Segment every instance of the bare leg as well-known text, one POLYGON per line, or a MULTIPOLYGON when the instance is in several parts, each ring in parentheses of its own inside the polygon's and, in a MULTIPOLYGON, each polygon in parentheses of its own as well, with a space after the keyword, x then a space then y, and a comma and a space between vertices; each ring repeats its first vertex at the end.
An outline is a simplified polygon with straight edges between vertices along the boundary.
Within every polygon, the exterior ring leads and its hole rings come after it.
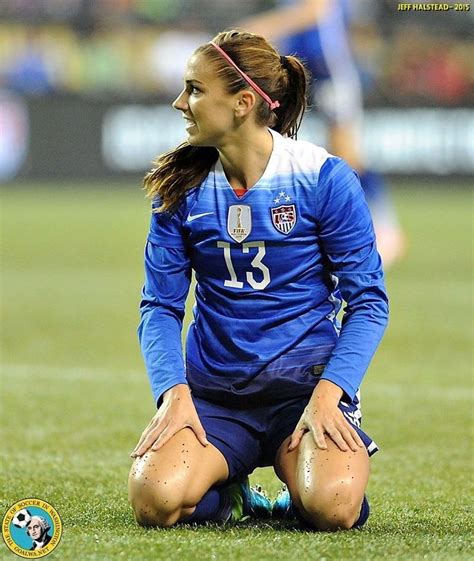
POLYGON ((130 472, 128 485, 129 495, 138 523, 145 526, 154 526, 167 527, 191 515, 199 501, 213 485, 224 482, 228 476, 228 468, 226 460, 219 450, 212 445, 205 447, 200 444, 192 430, 185 428, 178 432, 158 451, 149 451, 141 457, 135 459, 130 472))
MULTIPOLYGON (((398 221, 397 214, 388 189, 384 187, 379 190, 377 198, 367 197, 372 216, 377 240, 378 250, 386 269, 396 262, 402 259, 406 253, 407 247, 406 237, 398 221)), ((364 181, 364 174, 366 170, 359 150, 360 140, 356 125, 349 122, 339 124, 333 124, 328 131, 330 151, 342 158, 361 175, 362 185, 366 190, 367 185, 364 181)))
POLYGON ((369 475, 369 459, 366 449, 362 448, 356 452, 343 452, 327 437, 328 450, 321 450, 317 448, 310 434, 306 433, 297 449, 287 453, 290 438, 286 439, 281 446, 276 456, 275 469, 278 476, 287 484, 293 503, 305 520, 320 530, 350 529, 358 519, 369 475))
POLYGON ((363 167, 361 156, 359 148, 360 142, 357 127, 354 123, 346 122, 344 123, 334 124, 329 127, 328 132, 329 150, 335 155, 342 158, 354 169, 361 171, 363 167))

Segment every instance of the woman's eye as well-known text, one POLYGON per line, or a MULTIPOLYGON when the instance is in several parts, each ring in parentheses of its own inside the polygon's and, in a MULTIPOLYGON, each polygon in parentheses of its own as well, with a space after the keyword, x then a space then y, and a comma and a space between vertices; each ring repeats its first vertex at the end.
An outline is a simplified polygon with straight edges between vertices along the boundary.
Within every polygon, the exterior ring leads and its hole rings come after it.
POLYGON ((200 93, 200 90, 197 88, 193 86, 190 87, 190 92, 191 94, 195 94, 200 93))

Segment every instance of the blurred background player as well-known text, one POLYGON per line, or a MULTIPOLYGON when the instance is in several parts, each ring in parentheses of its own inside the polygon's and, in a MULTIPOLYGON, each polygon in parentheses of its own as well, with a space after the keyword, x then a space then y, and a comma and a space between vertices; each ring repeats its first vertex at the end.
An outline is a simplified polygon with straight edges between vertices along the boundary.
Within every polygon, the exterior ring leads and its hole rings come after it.
POLYGON ((328 128, 327 143, 330 151, 346 160, 359 174, 371 211, 377 238, 378 248, 386 268, 402 258, 405 252, 405 237, 400 226, 385 181, 379 173, 365 166, 361 146, 360 132, 363 118, 363 95, 358 71, 353 58, 350 42, 350 9, 355 5, 347 0, 279 0, 279 7, 240 22, 242 28, 268 37, 270 41, 278 42, 280 51, 287 54, 294 54, 304 60, 312 76, 312 92, 317 110, 324 115, 328 128))

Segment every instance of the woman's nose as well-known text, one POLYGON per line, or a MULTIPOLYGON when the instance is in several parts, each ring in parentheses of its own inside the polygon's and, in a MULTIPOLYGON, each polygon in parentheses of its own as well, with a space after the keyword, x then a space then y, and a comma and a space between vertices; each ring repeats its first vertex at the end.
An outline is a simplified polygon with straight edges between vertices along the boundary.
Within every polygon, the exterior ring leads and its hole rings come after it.
POLYGON ((188 109, 187 97, 186 92, 187 91, 183 90, 174 101, 172 104, 173 108, 178 110, 185 111, 188 109))

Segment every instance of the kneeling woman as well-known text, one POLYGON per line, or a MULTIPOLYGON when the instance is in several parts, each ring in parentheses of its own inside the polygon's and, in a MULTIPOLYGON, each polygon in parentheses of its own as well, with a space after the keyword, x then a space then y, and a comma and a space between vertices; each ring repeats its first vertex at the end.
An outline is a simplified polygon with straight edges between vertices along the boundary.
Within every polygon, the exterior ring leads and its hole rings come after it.
POLYGON ((311 143, 293 140, 306 107, 307 77, 303 66, 296 57, 281 57, 263 37, 231 30, 198 48, 189 60, 184 77, 184 88, 173 105, 184 117, 188 141, 158 159, 156 166, 145 178, 145 188, 154 205, 145 253, 145 273, 139 335, 157 409, 131 456, 135 458, 129 478, 129 494, 137 520, 141 525, 166 527, 181 522, 237 520, 246 515, 269 516, 273 507, 264 494, 248 487, 248 476, 257 466, 272 466, 287 488, 273 506, 274 516, 294 514, 316 529, 331 530, 362 526, 370 512, 365 495, 369 474, 369 458, 377 446, 360 428, 359 386, 387 323, 388 306, 372 223, 357 176, 345 162, 311 143), (197 277, 195 313, 187 337, 185 366, 181 344, 181 329, 192 269, 197 277), (347 303, 341 328, 337 319, 342 299, 347 303))

